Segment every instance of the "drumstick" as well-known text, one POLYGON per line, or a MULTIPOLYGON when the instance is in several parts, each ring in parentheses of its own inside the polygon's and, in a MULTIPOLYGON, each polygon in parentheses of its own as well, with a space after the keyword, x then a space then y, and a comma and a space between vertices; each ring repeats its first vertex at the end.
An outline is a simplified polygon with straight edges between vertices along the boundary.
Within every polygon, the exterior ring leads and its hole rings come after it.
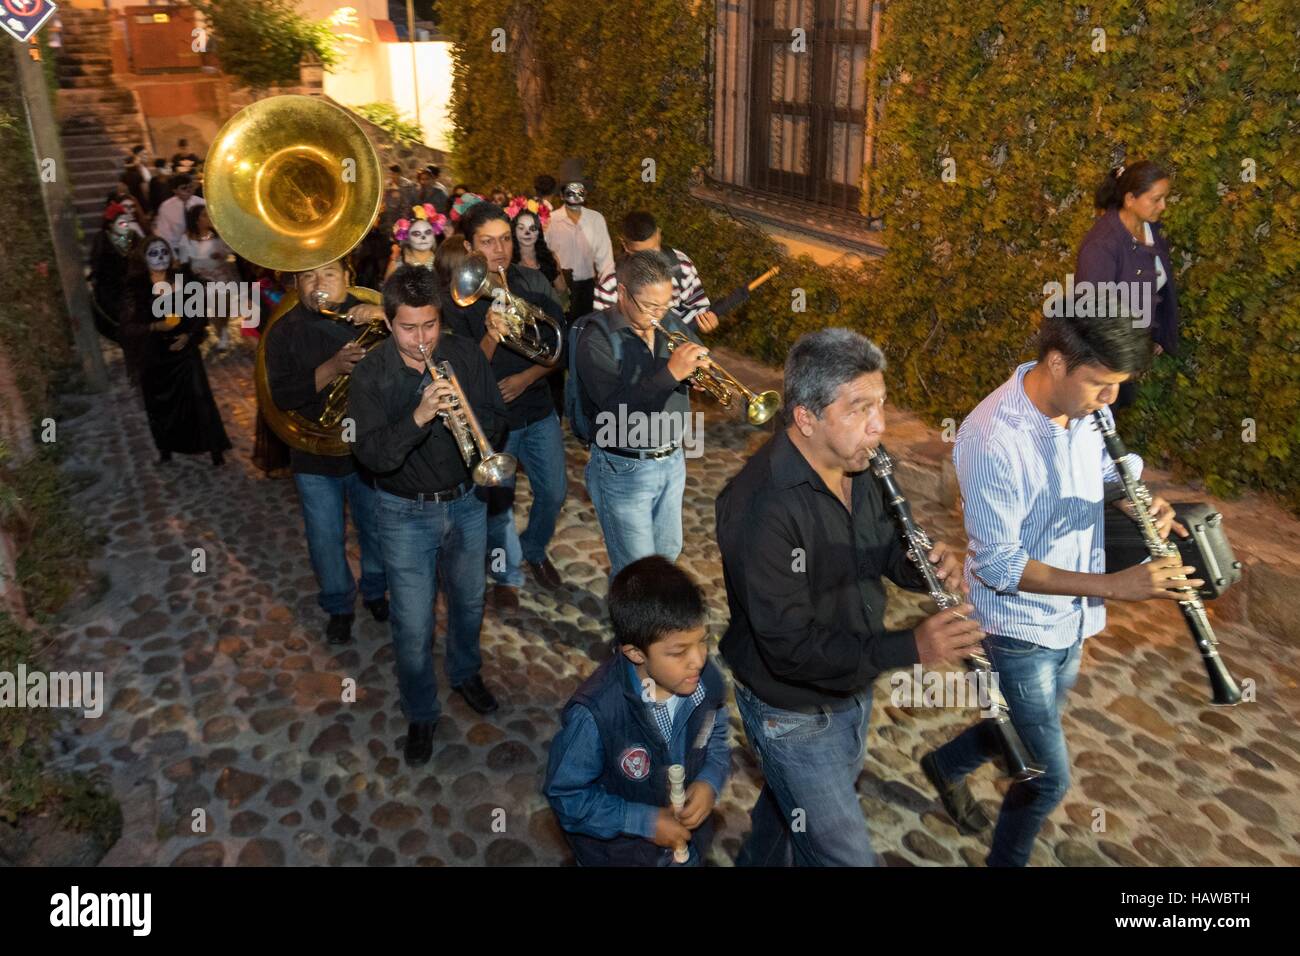
POLYGON ((776 275, 780 272, 780 266, 775 266, 748 284, 748 290, 752 292, 756 288, 776 275))
MULTIPOLYGON (((685 791, 684 787, 685 775, 685 769, 683 765, 671 765, 668 769, 668 777, 670 784, 670 799, 676 815, 680 816, 685 804, 685 791)), ((677 845, 674 851, 674 863, 686 863, 689 859, 689 851, 684 843, 677 845)))

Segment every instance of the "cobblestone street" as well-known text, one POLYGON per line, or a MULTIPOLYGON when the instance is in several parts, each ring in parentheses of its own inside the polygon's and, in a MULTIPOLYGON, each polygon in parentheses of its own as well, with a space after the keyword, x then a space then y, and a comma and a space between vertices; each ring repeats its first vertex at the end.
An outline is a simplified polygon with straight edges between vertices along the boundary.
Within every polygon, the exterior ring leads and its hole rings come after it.
MULTIPOLYGON (((293 483, 267 479, 249 462, 254 428, 252 351, 246 344, 208 368, 234 448, 220 470, 200 456, 158 466, 140 400, 127 386, 118 352, 110 355, 113 390, 87 400, 89 411, 58 426, 69 470, 87 476, 76 505, 106 544, 95 569, 111 580, 106 594, 62 623, 58 667, 105 671, 107 706, 101 718, 68 722, 61 762, 107 775, 124 809, 125 833, 103 864, 190 865, 282 864, 557 865, 571 857, 539 787, 560 706, 607 651, 603 595, 608 567, 594 512, 582 488, 585 452, 569 437, 569 495, 551 553, 567 584, 556 595, 526 584, 518 611, 503 615, 489 604, 483 628, 484 679, 502 701, 499 712, 482 719, 447 689, 439 639, 435 654, 444 709, 431 763, 413 774, 401 762, 406 723, 399 710, 388 630, 359 608, 354 643, 336 652, 326 644, 293 483), (356 703, 341 703, 342 681, 356 680, 356 703), (191 570, 196 548, 205 549, 206 571, 191 570), (207 819, 204 833, 192 829, 199 809, 207 819)), ((1256 700, 1225 710, 1210 708, 1202 666, 1175 606, 1111 604, 1107 630, 1087 644, 1082 672, 1063 719, 1074 765, 1071 791, 1045 827, 1032 856, 1036 865, 1300 865, 1300 668, 1294 634, 1266 637, 1216 618, 1222 653, 1238 681, 1253 680, 1256 700)), ((876 687, 867 759, 857 786, 875 847, 891 865, 982 864, 987 841, 959 835, 937 802, 916 761, 966 725, 975 712, 890 707, 887 676, 876 687)), ((695 399, 707 416, 703 458, 688 461, 682 565, 706 586, 715 634, 726 625, 726 602, 713 528, 714 495, 766 436, 721 414, 713 402, 695 399)), ((762 782, 732 706, 734 772, 720 803, 713 863, 731 865, 762 782)), ((937 538, 959 539, 960 517, 935 499, 941 472, 931 467, 899 471, 920 520, 937 538)), ((937 435, 900 413, 891 419, 888 443, 896 458, 936 459, 937 435)), ((1297 522, 1278 527, 1260 519, 1272 546, 1297 557, 1297 522)), ((918 615, 923 599, 895 591, 889 619, 896 626, 918 615)), ((972 781, 992 817, 1001 784, 988 765, 972 781)), ((1165 486, 1161 492, 1176 501, 1205 496, 1165 486)), ((754 365, 722 359, 744 379, 754 365)), ((1227 524, 1236 545, 1247 529, 1227 524)))

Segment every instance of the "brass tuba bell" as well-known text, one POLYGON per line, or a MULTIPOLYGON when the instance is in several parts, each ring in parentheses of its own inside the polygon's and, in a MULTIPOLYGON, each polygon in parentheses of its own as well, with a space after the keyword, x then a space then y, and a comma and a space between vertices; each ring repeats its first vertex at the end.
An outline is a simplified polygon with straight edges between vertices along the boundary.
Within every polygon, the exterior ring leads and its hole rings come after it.
MULTIPOLYGON (((237 255, 266 268, 295 274, 344 258, 368 233, 381 205, 383 184, 378 158, 365 133, 346 111, 324 99, 286 94, 258 101, 237 112, 221 129, 208 152, 204 186, 209 216, 216 231, 237 255)), ((262 412, 272 430, 290 446, 316 455, 345 456, 351 449, 343 440, 340 404, 346 399, 346 375, 334 383, 323 421, 314 422, 297 413, 277 408, 271 398, 264 351, 277 321, 298 303, 297 293, 288 293, 261 329, 254 378, 262 412)), ((357 341, 371 348, 387 336, 382 322, 376 322, 357 341)), ((378 291, 351 287, 348 292, 365 303, 380 302, 378 291)))

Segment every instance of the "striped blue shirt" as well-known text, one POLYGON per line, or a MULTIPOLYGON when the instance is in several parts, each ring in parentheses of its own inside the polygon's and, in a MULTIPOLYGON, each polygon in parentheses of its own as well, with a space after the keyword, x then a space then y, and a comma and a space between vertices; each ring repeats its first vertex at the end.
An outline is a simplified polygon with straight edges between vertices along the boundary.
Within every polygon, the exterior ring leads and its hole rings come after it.
MULTIPOLYGON (((1118 481, 1118 474, 1090 417, 1069 420, 1067 429, 1059 426, 1035 407, 1024 392, 1023 377, 1037 362, 1019 366, 1012 376, 983 400, 961 424, 954 449, 954 461, 964 503, 964 520, 969 541, 965 573, 978 619, 986 631, 1054 649, 1066 649, 1079 639, 1097 634, 1105 625, 1105 602, 1100 598, 1035 594, 1018 591, 1019 581, 1030 558, 1064 571, 1104 574, 1104 483, 1118 481)), ((1128 456, 1136 474, 1141 474, 1141 458, 1128 456)))

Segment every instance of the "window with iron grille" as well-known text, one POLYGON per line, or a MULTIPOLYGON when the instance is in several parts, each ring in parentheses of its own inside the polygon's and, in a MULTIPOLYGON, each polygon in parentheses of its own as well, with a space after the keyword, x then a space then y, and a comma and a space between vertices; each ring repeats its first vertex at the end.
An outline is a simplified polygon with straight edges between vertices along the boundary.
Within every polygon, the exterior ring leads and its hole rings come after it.
POLYGON ((714 104, 713 126, 715 153, 713 176, 715 181, 854 214, 858 214, 864 166, 871 148, 868 118, 870 58, 879 17, 880 0, 734 0, 718 3, 713 60, 714 104))

